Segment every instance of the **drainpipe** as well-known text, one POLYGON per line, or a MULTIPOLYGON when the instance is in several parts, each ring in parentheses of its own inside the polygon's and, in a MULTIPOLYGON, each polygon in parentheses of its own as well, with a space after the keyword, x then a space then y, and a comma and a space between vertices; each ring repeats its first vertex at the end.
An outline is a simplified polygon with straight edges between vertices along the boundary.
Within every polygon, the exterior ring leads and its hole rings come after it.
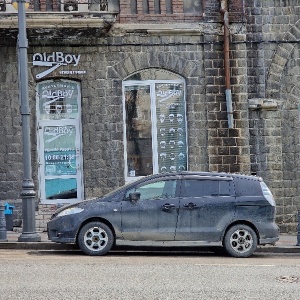
POLYGON ((296 246, 300 246, 300 210, 298 210, 298 231, 297 238, 297 242, 296 246))
POLYGON ((228 1, 226 0, 221 0, 221 7, 220 12, 221 12, 223 16, 224 28, 224 57, 225 79, 225 88, 226 88, 225 92, 227 109, 228 127, 229 128, 233 128, 233 117, 232 98, 230 80, 230 65, 229 50, 230 52, 229 45, 229 20, 228 5, 228 1))

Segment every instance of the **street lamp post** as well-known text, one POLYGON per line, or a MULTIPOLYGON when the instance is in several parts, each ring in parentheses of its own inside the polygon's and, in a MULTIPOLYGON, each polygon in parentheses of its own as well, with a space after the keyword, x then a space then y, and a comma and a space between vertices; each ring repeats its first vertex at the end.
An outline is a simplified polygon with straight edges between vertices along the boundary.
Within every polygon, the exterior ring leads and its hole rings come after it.
POLYGON ((22 233, 17 240, 20 242, 36 242, 41 241, 40 235, 36 232, 35 219, 35 202, 36 194, 34 189, 34 185, 32 177, 31 156, 30 124, 30 110, 28 96, 28 63, 27 54, 28 42, 26 34, 26 21, 25 0, 17 0, 18 8, 18 53, 19 75, 19 88, 21 107, 20 107, 22 127, 23 158, 23 179, 21 196, 22 198, 22 218, 23 216, 22 233))

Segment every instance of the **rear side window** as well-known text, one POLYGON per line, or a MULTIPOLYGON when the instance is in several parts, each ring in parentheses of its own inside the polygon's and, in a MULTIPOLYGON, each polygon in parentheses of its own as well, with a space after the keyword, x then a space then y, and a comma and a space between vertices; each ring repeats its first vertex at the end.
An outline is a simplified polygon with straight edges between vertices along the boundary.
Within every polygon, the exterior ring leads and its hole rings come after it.
POLYGON ((245 178, 235 178, 234 181, 236 192, 236 194, 238 197, 243 196, 260 196, 262 195, 262 191, 260 183, 258 180, 254 180, 245 178))
POLYGON ((213 196, 228 196, 232 195, 232 181, 220 180, 208 180, 190 179, 186 179, 182 181, 182 191, 181 196, 184 197, 192 197, 213 196))

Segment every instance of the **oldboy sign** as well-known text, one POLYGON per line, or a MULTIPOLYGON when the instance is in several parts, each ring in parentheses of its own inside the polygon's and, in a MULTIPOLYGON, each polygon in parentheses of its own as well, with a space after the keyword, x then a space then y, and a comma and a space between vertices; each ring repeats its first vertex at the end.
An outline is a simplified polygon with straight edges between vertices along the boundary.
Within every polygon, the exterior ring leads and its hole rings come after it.
MULTIPOLYGON (((71 54, 66 54, 62 52, 52 52, 51 54, 47 54, 46 52, 42 53, 35 53, 33 56, 33 65, 36 66, 40 66, 49 67, 48 69, 36 75, 36 79, 40 79, 44 77, 52 72, 58 68, 62 66, 74 66, 74 67, 78 66, 80 59, 81 54, 77 55, 71 54)), ((60 74, 84 74, 87 72, 85 71, 80 71, 76 70, 72 71, 68 70, 69 71, 60 71, 60 74)))

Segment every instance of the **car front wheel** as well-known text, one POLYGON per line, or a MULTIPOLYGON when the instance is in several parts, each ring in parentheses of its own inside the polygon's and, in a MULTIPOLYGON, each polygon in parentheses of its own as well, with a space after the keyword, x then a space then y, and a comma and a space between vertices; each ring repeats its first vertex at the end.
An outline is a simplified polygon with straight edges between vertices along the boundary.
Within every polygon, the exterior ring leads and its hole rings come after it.
POLYGON ((101 222, 90 222, 82 227, 79 233, 78 238, 78 244, 81 250, 85 253, 89 255, 93 255, 93 256, 106 254, 111 248, 114 242, 114 236, 110 228, 105 224, 101 222))
POLYGON ((231 227, 227 232, 224 239, 224 246, 227 253, 232 256, 235 257, 243 258, 251 256, 255 251, 257 247, 257 236, 254 230, 250 227, 246 225, 242 224, 238 224, 231 227))

